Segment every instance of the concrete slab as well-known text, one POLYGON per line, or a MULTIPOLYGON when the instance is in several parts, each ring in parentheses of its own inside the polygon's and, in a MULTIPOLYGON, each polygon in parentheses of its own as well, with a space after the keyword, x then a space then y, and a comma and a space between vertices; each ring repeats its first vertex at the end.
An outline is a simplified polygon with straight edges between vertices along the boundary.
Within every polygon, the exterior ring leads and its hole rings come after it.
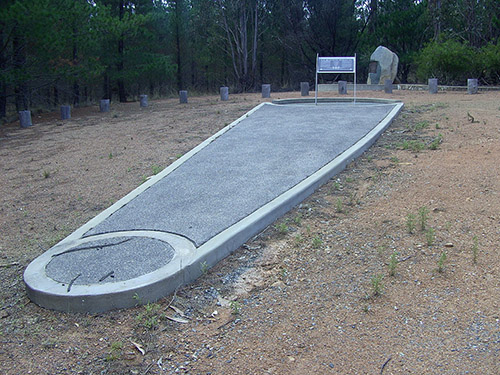
POLYGON ((301 201, 368 148, 398 114, 403 104, 395 101, 357 99, 356 105, 349 99, 321 100, 316 107, 311 99, 286 100, 261 104, 204 142, 160 173, 116 203, 32 262, 25 271, 25 281, 29 297, 39 305, 52 309, 68 311, 97 312, 133 306, 138 300, 144 303, 156 300, 198 277, 204 268, 212 266, 301 201))

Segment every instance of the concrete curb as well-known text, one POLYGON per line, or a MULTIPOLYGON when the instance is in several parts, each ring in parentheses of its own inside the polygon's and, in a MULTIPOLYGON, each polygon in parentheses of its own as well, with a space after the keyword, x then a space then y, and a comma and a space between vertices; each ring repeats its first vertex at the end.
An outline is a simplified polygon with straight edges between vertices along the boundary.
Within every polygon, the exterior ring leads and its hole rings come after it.
MULTIPOLYGON (((124 231, 84 237, 85 233, 177 168, 187 160, 235 126, 245 118, 265 105, 276 105, 310 103, 315 99, 286 99, 268 103, 262 103, 205 141, 145 183, 85 224, 59 243, 36 259, 25 269, 24 278, 29 298, 39 305, 51 309, 72 312, 90 312, 95 313, 114 309, 131 307, 138 304, 151 302, 171 293, 181 285, 188 283, 200 276, 207 267, 211 267, 314 192, 321 185, 345 168, 347 164, 367 150, 390 124, 402 109, 403 103, 390 100, 355 99, 359 102, 394 104, 394 108, 390 112, 380 123, 355 144, 316 172, 240 221, 235 223, 197 248, 186 238, 165 232, 143 231, 124 231), (154 238, 167 243, 175 249, 175 256, 168 264, 152 272, 129 280, 99 285, 69 285, 55 281, 47 277, 45 268, 54 255, 71 249, 80 244, 99 239, 131 236, 154 238)), ((321 97, 319 103, 343 102, 353 101, 349 98, 329 99, 321 97)))

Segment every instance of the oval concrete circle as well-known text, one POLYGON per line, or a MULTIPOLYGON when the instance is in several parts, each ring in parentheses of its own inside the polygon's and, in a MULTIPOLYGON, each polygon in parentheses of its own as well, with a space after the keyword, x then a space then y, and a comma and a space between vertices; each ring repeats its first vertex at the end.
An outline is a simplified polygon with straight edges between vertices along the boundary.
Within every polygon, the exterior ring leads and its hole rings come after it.
POLYGON ((174 248, 167 242, 154 238, 148 237, 127 236, 100 239, 86 242, 65 250, 54 255, 46 267, 46 275, 57 282, 69 284, 73 281, 73 285, 86 285, 130 280, 154 271, 168 264, 172 259, 175 253, 174 248))

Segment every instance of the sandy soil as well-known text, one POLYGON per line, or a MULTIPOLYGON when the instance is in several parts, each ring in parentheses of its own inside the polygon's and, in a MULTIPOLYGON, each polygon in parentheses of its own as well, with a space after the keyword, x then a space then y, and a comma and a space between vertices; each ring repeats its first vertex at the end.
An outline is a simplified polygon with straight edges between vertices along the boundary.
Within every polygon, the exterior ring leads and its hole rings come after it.
MULTIPOLYGON (((73 119, 62 122, 56 113, 37 116, 31 129, 19 129, 16 123, 0 128, 0 297, 0 374, 168 374, 173 373, 210 374, 499 374, 500 362, 500 255, 497 242, 500 234, 500 92, 469 94, 450 92, 433 95, 423 92, 396 91, 391 95, 361 92, 365 96, 397 98, 406 102, 403 113, 369 151, 300 205, 201 277, 198 281, 153 304, 97 315, 69 314, 45 310, 30 302, 25 293, 21 274, 30 261, 138 185, 160 167, 164 167, 263 100, 257 94, 231 95, 229 102, 220 102, 217 97, 192 97, 186 106, 173 99, 152 101, 149 108, 139 108, 139 103, 113 104, 111 113, 101 114, 97 108, 73 109, 73 119)), ((273 94, 273 98, 297 97, 299 93, 273 94)))

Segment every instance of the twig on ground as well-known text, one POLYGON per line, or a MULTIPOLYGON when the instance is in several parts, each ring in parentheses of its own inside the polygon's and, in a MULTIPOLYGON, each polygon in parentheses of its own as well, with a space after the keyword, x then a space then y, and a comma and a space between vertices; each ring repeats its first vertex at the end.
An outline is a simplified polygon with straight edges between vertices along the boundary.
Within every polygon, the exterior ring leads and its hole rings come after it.
POLYGON ((80 273, 74 277, 70 282, 68 285, 67 292, 70 292, 71 288, 73 284, 81 275, 81 273, 80 273))
POLYGON ((384 369, 389 362, 391 361, 392 357, 389 357, 384 363, 381 368, 380 374, 382 375, 382 374, 384 370, 384 369))

